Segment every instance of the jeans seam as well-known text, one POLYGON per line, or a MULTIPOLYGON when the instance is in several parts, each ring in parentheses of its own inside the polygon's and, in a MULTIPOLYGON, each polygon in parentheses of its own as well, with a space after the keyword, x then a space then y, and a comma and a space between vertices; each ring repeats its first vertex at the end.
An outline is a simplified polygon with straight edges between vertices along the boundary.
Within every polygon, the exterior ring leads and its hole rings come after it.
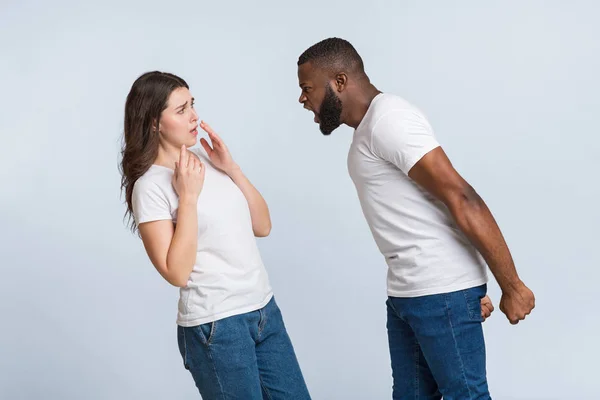
POLYGON ((419 344, 417 339, 415 337, 415 350, 414 354, 415 358, 415 400, 419 400, 419 344))
POLYGON ((455 345, 455 349, 460 363, 461 374, 464 380, 469 395, 469 399, 472 399, 472 396, 468 381, 465 374, 464 363, 461 356, 460 352, 458 348, 458 342, 457 342, 452 321, 451 311, 448 300, 448 293, 444 296, 448 318, 453 340, 455 345))
POLYGON ((216 330, 216 321, 213 321, 211 324, 211 330, 207 339, 207 346, 208 346, 212 343, 216 330))
POLYGON ((266 394, 268 399, 271 400, 272 400, 272 397, 261 376, 259 374, 259 378, 260 382, 262 388, 266 394))
MULTIPOLYGON (((479 315, 471 306, 468 290, 464 290, 463 292, 467 309, 467 312, 470 319, 474 321, 482 322, 483 318, 481 315, 481 306, 480 306, 479 315)), ((476 296, 479 302, 479 306, 481 303, 481 300, 482 299, 477 296, 476 296)))
POLYGON ((221 397, 224 400, 226 400, 225 395, 222 384, 219 378, 219 374, 217 372, 216 366, 213 357, 211 348, 207 348, 208 357, 209 357, 215 377, 216 380, 220 391, 221 397))
POLYGON ((463 292, 467 309, 467 312, 470 319, 474 319, 472 310, 471 309, 467 290, 464 290, 463 292))
POLYGON ((264 313, 264 309, 261 309, 259 310, 260 318, 258 330, 258 336, 260 337, 265 327, 266 323, 266 314, 264 313))
POLYGON ((188 356, 187 343, 186 336, 185 330, 186 332, 186 330, 183 326, 182 328, 183 338, 184 356, 184 366, 189 367, 187 360, 188 356))

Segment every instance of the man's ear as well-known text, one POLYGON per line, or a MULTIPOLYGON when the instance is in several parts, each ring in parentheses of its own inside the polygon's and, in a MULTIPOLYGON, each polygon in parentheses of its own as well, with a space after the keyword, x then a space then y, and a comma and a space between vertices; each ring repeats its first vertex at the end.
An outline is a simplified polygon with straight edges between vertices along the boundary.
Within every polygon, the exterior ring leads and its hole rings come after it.
POLYGON ((348 77, 346 73, 345 72, 341 72, 336 75, 335 80, 335 86, 337 91, 339 92, 343 92, 347 87, 348 81, 348 77))

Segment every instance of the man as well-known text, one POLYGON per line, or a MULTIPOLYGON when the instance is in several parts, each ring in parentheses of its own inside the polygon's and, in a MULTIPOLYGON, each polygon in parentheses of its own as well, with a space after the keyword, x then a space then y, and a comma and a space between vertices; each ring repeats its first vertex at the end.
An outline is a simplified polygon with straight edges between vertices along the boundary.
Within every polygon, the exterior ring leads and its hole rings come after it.
POLYGON ((363 61, 352 45, 343 39, 330 38, 313 45, 298 58, 298 76, 301 89, 300 103, 313 113, 322 133, 328 135, 343 123, 355 129, 348 157, 348 169, 357 191, 363 212, 376 242, 388 265, 387 327, 393 375, 393 399, 434 399, 457 400, 490 398, 486 377, 485 350, 482 322, 493 308, 486 295, 487 274, 486 262, 502 290, 500 308, 512 324, 516 324, 532 311, 535 301, 533 293, 519 278, 507 245, 489 209, 473 188, 456 171, 437 141, 432 128, 422 112, 400 97, 380 92, 370 81, 364 70, 363 61))

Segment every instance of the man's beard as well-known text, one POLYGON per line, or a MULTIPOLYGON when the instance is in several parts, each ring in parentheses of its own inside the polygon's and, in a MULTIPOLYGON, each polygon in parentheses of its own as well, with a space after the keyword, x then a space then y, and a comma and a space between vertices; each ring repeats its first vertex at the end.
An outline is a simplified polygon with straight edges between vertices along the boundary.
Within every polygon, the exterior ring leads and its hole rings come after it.
POLYGON ((319 111, 319 128, 323 135, 329 135, 337 128, 341 125, 340 121, 342 109, 342 103, 329 85, 326 85, 326 93, 319 111))

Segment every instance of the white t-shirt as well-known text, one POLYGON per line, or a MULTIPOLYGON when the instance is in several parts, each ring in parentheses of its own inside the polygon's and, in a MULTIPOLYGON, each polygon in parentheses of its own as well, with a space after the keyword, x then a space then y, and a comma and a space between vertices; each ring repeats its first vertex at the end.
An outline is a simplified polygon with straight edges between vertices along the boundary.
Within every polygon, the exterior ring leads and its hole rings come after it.
MULTIPOLYGON (((213 166, 202 149, 189 149, 199 156, 206 167, 205 180, 198 202, 198 243, 196 261, 186 287, 181 288, 178 308, 177 325, 191 327, 259 309, 266 305, 272 297, 272 292, 267 274, 262 261, 253 232, 249 208, 246 198, 234 182, 225 174, 213 166)), ((172 185, 173 170, 162 166, 152 165, 148 171, 135 183, 133 191, 133 213, 136 224, 158 220, 168 220, 177 221, 178 197, 172 185)))
POLYGON ((409 170, 426 154, 439 146, 432 128, 425 117, 418 109, 399 97, 388 94, 379 94, 372 101, 365 116, 355 131, 348 157, 348 170, 356 188, 363 212, 377 245, 388 265, 387 294, 393 297, 412 297, 457 291, 487 283, 486 263, 456 224, 447 207, 408 177, 409 170))

